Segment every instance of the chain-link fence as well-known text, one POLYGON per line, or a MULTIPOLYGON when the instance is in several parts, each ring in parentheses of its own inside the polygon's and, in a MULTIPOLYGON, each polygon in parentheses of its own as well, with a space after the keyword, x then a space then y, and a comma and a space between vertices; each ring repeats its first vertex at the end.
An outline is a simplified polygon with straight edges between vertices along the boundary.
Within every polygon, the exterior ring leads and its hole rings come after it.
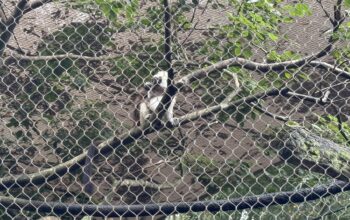
POLYGON ((40 0, 0 0, 0 119, 0 191, 0 219, 164 219, 168 220, 215 219, 350 219, 349 201, 350 153, 349 54, 350 0, 308 0, 292 1, 270 0, 161 0, 74 0, 70 1, 40 0))

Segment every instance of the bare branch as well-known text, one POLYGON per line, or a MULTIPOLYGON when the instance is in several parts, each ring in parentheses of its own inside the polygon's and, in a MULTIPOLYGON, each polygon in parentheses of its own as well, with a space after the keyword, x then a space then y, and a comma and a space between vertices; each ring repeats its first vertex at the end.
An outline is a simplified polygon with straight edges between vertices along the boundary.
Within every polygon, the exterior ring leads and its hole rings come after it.
POLYGON ((28 0, 19 0, 19 1, 15 7, 14 11, 12 13, 9 18, 6 19, 6 21, 2 22, 2 26, 5 26, 4 30, 0 35, 0 57, 2 57, 7 44, 11 37, 12 37, 14 30, 19 23, 20 20, 24 14, 32 10, 41 6, 46 3, 52 1, 50 0, 39 0, 28 2, 28 0))
POLYGON ((254 102, 252 106, 259 111, 264 114, 266 114, 266 115, 271 117, 271 118, 279 120, 285 122, 289 121, 289 117, 279 116, 281 115, 274 114, 268 111, 267 109, 260 107, 258 103, 255 103, 254 105, 254 102))
POLYGON ((3 27, 4 23, 7 19, 7 18, 4 8, 3 3, 4 2, 0 1, 0 23, 1 27, 3 27))
POLYGON ((180 117, 177 120, 178 124, 173 125, 175 126, 179 126, 180 124, 184 124, 197 119, 202 118, 210 114, 220 112, 218 111, 225 110, 235 107, 235 108, 243 103, 251 103, 270 96, 276 96, 281 95, 285 97, 299 98, 300 99, 309 101, 320 104, 324 104, 322 101, 323 97, 320 97, 320 98, 302 94, 297 93, 289 91, 289 89, 287 88, 282 88, 280 89, 274 89, 243 98, 233 102, 227 103, 223 102, 217 105, 213 106, 200 110, 196 111, 180 117))
POLYGON ((325 14, 328 19, 329 19, 332 24, 334 24, 333 18, 331 16, 328 12, 324 7, 322 1, 323 0, 316 0, 319 4, 321 8, 325 14))
POLYGON ((5 27, 7 27, 3 31, 0 36, 0 57, 2 57, 4 50, 8 42, 13 34, 13 32, 15 28, 19 22, 23 15, 23 11, 27 4, 28 0, 20 0, 15 7, 14 11, 12 13, 8 19, 7 18, 5 22, 3 22, 5 27))
POLYGON ((320 104, 323 104, 326 103, 322 101, 326 100, 326 101, 328 100, 323 97, 325 96, 320 97, 316 97, 309 95, 302 94, 294 92, 287 92, 287 95, 304 100, 310 101, 313 102, 320 104))
MULTIPOLYGON (((200 15, 200 16, 197 21, 193 26, 185 38, 181 43, 181 44, 178 45, 178 47, 182 47, 187 41, 196 29, 197 25, 200 23, 201 19, 203 16, 203 15, 207 9, 209 4, 209 1, 207 1, 207 2, 200 15)), ((199 6, 196 6, 196 8, 194 10, 192 17, 190 21, 190 23, 192 23, 194 19, 197 7, 199 6)), ((177 47, 176 49, 178 49, 177 47)))
MULTIPOLYGON (((47 169, 31 174, 23 174, 15 177, 11 176, 0 178, 0 191, 6 190, 12 187, 20 187, 26 186, 29 184, 35 185, 39 185, 46 182, 56 178, 74 170, 81 168, 85 163, 85 159, 87 155, 87 149, 83 153, 75 157, 70 160, 60 164, 54 167, 47 169)), ((120 137, 122 138, 113 137, 100 144, 96 147, 101 155, 105 155, 112 151, 113 149, 118 147, 127 145, 133 142, 138 139, 144 134, 150 133, 151 129, 144 131, 137 127, 135 128, 125 134, 120 137)), ((144 126, 150 126, 149 125, 144 126)))
POLYGON ((228 96, 221 102, 223 103, 227 103, 231 101, 241 90, 240 84, 238 78, 237 74, 229 71, 226 69, 223 71, 228 73, 233 77, 236 89, 228 96))
POLYGON ((238 66, 245 69, 259 72, 264 73, 271 71, 279 71, 294 68, 302 67, 314 60, 324 56, 331 50, 333 44, 329 44, 325 49, 316 54, 310 55, 300 59, 289 61, 274 63, 260 63, 252 61, 247 59, 236 57, 221 61, 212 65, 199 70, 197 70, 186 76, 179 83, 188 84, 194 81, 199 78, 202 78, 208 75, 210 72, 222 70, 232 66, 238 66))
POLYGON ((167 189, 176 187, 176 184, 165 183, 159 184, 148 181, 142 180, 138 180, 127 179, 120 181, 116 181, 113 185, 121 186, 134 187, 138 187, 151 188, 156 190, 167 189))
MULTIPOLYGON (((89 61, 99 61, 110 60, 118 58, 122 56, 122 54, 118 54, 99 56, 95 56, 97 57, 79 55, 70 53, 66 54, 55 55, 47 56, 29 56, 12 53, 11 56, 22 60, 37 61, 45 60, 43 61, 57 60, 66 59, 64 58, 79 59, 89 61)), ((234 59, 238 59, 235 61, 227 61, 230 65, 228 66, 236 66, 240 65, 244 68, 250 67, 251 70, 257 70, 260 68, 258 67, 275 69, 279 66, 283 66, 287 69, 291 68, 295 68, 294 63, 298 61, 292 61, 277 63, 259 63, 255 62, 242 58, 231 58, 234 59), (269 67, 265 66, 269 64, 269 67), (254 66, 256 68, 251 68, 254 66)), ((206 76, 211 72, 216 71, 227 68, 227 66, 221 66, 225 64, 214 64, 210 66, 196 71, 182 78, 178 83, 181 84, 186 84, 202 78, 206 76), (217 69, 213 66, 218 65, 217 69)), ((318 61, 314 60, 304 66, 313 66, 313 67, 326 69, 335 73, 347 79, 350 79, 350 73, 336 66, 322 61, 318 61)))
POLYGON ((343 18, 342 13, 342 4, 343 0, 337 0, 337 2, 334 6, 334 10, 333 27, 333 32, 335 32, 339 27, 344 20, 346 18, 343 18))
POLYGON ((33 56, 21 55, 13 53, 7 58, 5 59, 8 59, 12 57, 22 60, 35 61, 45 61, 56 60, 60 60, 68 58, 75 59, 90 61, 101 61, 114 59, 122 57, 122 54, 118 54, 99 56, 94 56, 96 57, 91 56, 87 56, 79 55, 71 53, 55 55, 45 56, 33 56))
POLYGON ((348 72, 340 68, 339 68, 335 65, 330 64, 325 62, 319 61, 311 61, 308 65, 318 68, 323 68, 333 72, 333 73, 338 74, 338 75, 347 79, 350 79, 350 72, 348 72))
POLYGON ((257 71, 263 73, 268 72, 273 70, 276 71, 294 68, 312 66, 318 68, 323 68, 331 71, 347 79, 350 79, 350 73, 346 71, 331 64, 325 62, 319 61, 312 61, 307 64, 307 60, 313 59, 313 55, 311 55, 301 59, 283 62, 273 63, 260 63, 252 61, 242 58, 233 58, 219 62, 210 66, 197 70, 187 75, 180 79, 177 85, 179 87, 184 84, 188 84, 199 79, 206 77, 210 73, 214 71, 219 71, 227 68, 233 66, 238 66, 243 68, 249 70, 257 71))

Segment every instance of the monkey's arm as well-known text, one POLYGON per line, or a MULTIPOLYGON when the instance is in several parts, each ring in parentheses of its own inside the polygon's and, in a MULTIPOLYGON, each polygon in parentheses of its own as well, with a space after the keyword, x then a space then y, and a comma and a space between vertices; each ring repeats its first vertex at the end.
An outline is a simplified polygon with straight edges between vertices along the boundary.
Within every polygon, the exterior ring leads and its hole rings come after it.
POLYGON ((93 158, 95 157, 97 149, 96 149, 95 145, 91 144, 88 148, 87 156, 86 157, 82 171, 83 171, 82 184, 83 184, 84 192, 88 194, 88 195, 92 195, 94 191, 94 186, 91 180, 92 173, 93 169, 93 158))
POLYGON ((149 82, 145 82, 147 83, 144 83, 143 88, 147 91, 149 91, 152 87, 153 83, 149 82))
POLYGON ((178 123, 177 120, 178 119, 173 117, 174 113, 174 107, 176 103, 176 100, 177 96, 173 97, 173 98, 166 113, 166 117, 169 122, 173 125, 177 123, 178 123))

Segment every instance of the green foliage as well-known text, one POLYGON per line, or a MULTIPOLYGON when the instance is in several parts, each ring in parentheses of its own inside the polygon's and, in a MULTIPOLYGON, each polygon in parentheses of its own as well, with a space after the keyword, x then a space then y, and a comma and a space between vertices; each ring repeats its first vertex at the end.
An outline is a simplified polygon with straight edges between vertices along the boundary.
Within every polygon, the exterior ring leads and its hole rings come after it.
POLYGON ((103 17, 107 19, 116 27, 120 28, 124 28, 132 26, 135 22, 135 18, 138 14, 138 10, 140 6, 139 0, 73 0, 75 1, 70 1, 67 7, 71 7, 93 15, 98 18, 102 18, 103 17))
POLYGON ((134 19, 137 14, 139 6, 139 0, 95 0, 95 2, 103 13, 106 18, 114 23, 117 27, 125 26, 129 26, 134 23, 134 19))
POLYGON ((110 74, 116 77, 116 81, 122 85, 128 86, 137 87, 141 85, 153 75, 155 71, 163 69, 166 67, 166 63, 162 58, 161 47, 154 46, 148 45, 135 45, 134 52, 121 57, 114 60, 114 66, 110 70, 110 74), (155 70, 154 66, 158 66, 157 70, 155 70))
POLYGON ((284 9, 288 11, 291 16, 296 17, 303 17, 312 15, 311 9, 310 9, 309 5, 308 5, 304 3, 298 3, 294 5, 288 5, 284 6, 284 9))
POLYGON ((344 0, 344 3, 345 7, 350 8, 350 0, 344 0))
POLYGON ((348 145, 350 146, 344 135, 347 137, 350 137, 350 126, 349 122, 339 122, 338 118, 332 115, 329 114, 321 117, 317 115, 316 116, 318 119, 316 123, 312 124, 312 128, 314 132, 325 138, 327 138, 336 142, 337 143, 341 144, 348 145))
MULTIPOLYGON (((284 23, 289 23, 293 21, 295 17, 302 17, 312 15, 308 5, 302 3, 282 5, 280 1, 268 1, 264 0, 258 1, 239 1, 231 0, 230 3, 236 11, 226 13, 230 23, 226 25, 215 26, 208 31, 208 40, 201 48, 199 52, 213 63, 234 57, 242 57, 248 59, 252 58, 254 49, 259 48, 266 48, 267 54, 267 58, 269 62, 278 62, 296 59, 300 57, 300 55, 292 51, 277 52, 271 45, 280 40, 288 38, 279 34, 279 26, 284 23)), ((248 71, 235 67, 229 67, 230 71, 238 74, 240 84, 243 85, 237 97, 241 98, 271 88, 279 88, 295 82, 305 75, 299 73, 296 77, 293 69, 280 73, 272 71, 266 74, 263 78, 257 79, 252 78, 248 71)), ((202 95, 202 100, 208 105, 215 103, 214 100, 222 100, 222 94, 227 94, 235 89, 216 86, 223 79, 216 77, 209 79, 203 79, 201 83, 196 85, 196 89, 200 85, 202 90, 206 90, 208 92, 202 95), (215 88, 225 88, 225 92, 218 95, 214 95, 215 88)), ((222 123, 232 117, 242 126, 244 121, 248 116, 255 118, 257 113, 252 111, 250 106, 242 106, 238 109, 231 109, 226 112, 220 112, 218 118, 222 123)))
POLYGON ((302 57, 299 55, 292 51, 284 51, 281 53, 276 52, 278 51, 271 51, 267 54, 267 58, 269 62, 281 62, 290 60, 294 60, 302 57))

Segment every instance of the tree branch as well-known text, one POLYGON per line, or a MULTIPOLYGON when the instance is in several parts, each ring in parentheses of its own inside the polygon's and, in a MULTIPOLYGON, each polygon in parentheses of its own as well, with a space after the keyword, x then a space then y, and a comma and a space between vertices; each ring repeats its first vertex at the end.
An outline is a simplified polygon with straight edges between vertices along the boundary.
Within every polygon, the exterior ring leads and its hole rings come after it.
POLYGON ((325 14, 328 19, 330 20, 331 24, 334 24, 333 18, 331 16, 328 12, 324 7, 322 1, 323 0, 316 0, 316 2, 318 2, 322 10, 325 14))
POLYGON ((236 89, 221 102, 223 103, 227 103, 231 101, 232 101, 233 98, 238 95, 238 93, 242 90, 240 86, 239 80, 237 74, 229 71, 226 69, 223 71, 229 74, 233 77, 235 88, 236 89))
MULTIPOLYGON (((0 178, 0 191, 6 190, 12 187, 21 187, 28 186, 28 184, 35 185, 39 185, 62 176, 68 172, 71 172, 80 168, 85 164, 85 159, 87 155, 87 149, 83 153, 75 157, 70 160, 60 164, 54 167, 47 169, 31 174, 23 174, 15 177, 11 176, 0 178)), ((105 141, 100 144, 96 147, 101 155, 106 155, 114 149, 118 148, 118 147, 127 145, 133 142, 138 139, 144 134, 150 133, 151 129, 144 131, 136 126, 135 128, 121 136, 120 138, 116 137, 112 137, 105 141)))
POLYGON ((138 180, 126 179, 121 181, 117 181, 113 184, 120 186, 134 187, 138 187, 151 188, 156 190, 163 189, 167 189, 176 187, 176 184, 165 183, 159 184, 144 180, 138 180))
POLYGON ((348 72, 340 68, 335 65, 330 64, 325 62, 319 61, 312 61, 307 65, 312 66, 318 68, 323 68, 334 73, 339 75, 340 76, 345 78, 346 79, 350 79, 350 72, 348 72))
POLYGON ((90 56, 86 56, 69 53, 65 54, 54 55, 44 56, 31 56, 16 54, 12 53, 9 57, 5 58, 8 59, 12 57, 22 60, 35 61, 45 61, 56 60, 60 60, 68 58, 75 59, 90 61, 101 61, 114 59, 119 58, 123 56, 122 54, 118 54, 99 56, 94 56, 96 57, 90 56))
MULTIPOLYGON (((252 61, 247 59, 236 57, 221 61, 216 63, 212 65, 199 70, 197 70, 186 76, 181 79, 180 83, 188 84, 194 81, 199 78, 202 78, 206 76, 210 73, 214 71, 219 71, 225 69, 229 67, 236 66, 249 70, 255 71, 263 73, 266 73, 270 71, 280 71, 288 69, 301 67, 311 63, 311 65, 317 65, 312 63, 313 60, 320 58, 327 54, 332 48, 332 44, 329 44, 326 48, 316 54, 307 56, 303 58, 290 61, 281 62, 275 63, 260 63, 252 61)), ((327 65, 320 62, 316 64, 326 68, 327 65)))
MULTIPOLYGON (((0 178, 0 191, 2 191, 12 187, 26 186, 28 184, 39 185, 63 175, 67 173, 80 168, 85 163, 85 159, 87 155, 86 149, 83 153, 70 160, 48 169, 31 174, 23 174, 15 177, 11 176, 0 178)), ((190 113, 189 113, 176 119, 176 123, 167 122, 164 126, 170 129, 185 124, 189 122, 229 108, 235 108, 243 103, 251 103, 267 97, 281 95, 287 97, 296 97, 319 103, 321 98, 312 97, 301 94, 290 92, 288 88, 283 88, 281 89, 273 89, 237 100, 229 103, 223 103, 190 113)), ((162 128, 162 125, 156 129, 152 128, 148 123, 142 128, 136 127, 129 132, 127 132, 119 138, 117 137, 113 137, 100 144, 96 147, 100 155, 108 155, 113 149, 130 144, 145 135, 153 132, 162 128)))
MULTIPOLYGON (((230 108, 235 108, 242 104, 243 103, 251 103, 270 96, 276 96, 281 95, 285 97, 299 98, 300 99, 309 101, 321 104, 325 104, 322 101, 322 97, 320 98, 302 94, 297 93, 289 91, 289 89, 287 88, 282 88, 280 89, 273 89, 240 99, 236 101, 228 103, 223 102, 217 105, 213 106, 200 110, 196 111, 180 117, 176 120, 178 122, 173 126, 178 126, 200 118, 202 118, 210 114, 216 113, 220 111, 229 109, 230 108)), ((167 126, 171 128, 172 126, 168 124, 167 126)))
POLYGON ((255 105, 253 102, 253 108, 257 109, 257 110, 266 115, 274 119, 281 120, 279 121, 285 122, 289 121, 289 117, 282 116, 275 114, 274 114, 270 112, 266 109, 259 106, 259 103, 255 103, 255 105))
POLYGON ((308 130, 297 127, 292 129, 287 129, 284 133, 283 137, 279 140, 272 146, 286 162, 305 169, 322 174, 341 181, 349 182, 350 178, 350 168, 347 162, 349 159, 350 150, 345 146, 337 144, 330 140, 321 137, 308 130))
POLYGON ((172 55, 171 40, 172 36, 171 25, 172 16, 170 10, 170 5, 168 4, 168 0, 163 0, 164 2, 164 55, 167 66, 168 75, 167 84, 168 86, 165 93, 158 106, 155 113, 150 117, 150 121, 154 121, 155 117, 160 119, 165 114, 171 103, 172 99, 176 94, 178 90, 176 86, 174 84, 174 77, 175 75, 174 70, 172 64, 172 55))
POLYGON ((7 44, 13 34, 13 32, 19 21, 23 15, 23 11, 27 4, 28 0, 20 0, 15 7, 15 8, 10 17, 4 22, 4 26, 7 27, 3 31, 0 36, 0 57, 2 57, 7 44))
MULTIPOLYGON (((85 159, 87 155, 87 149, 83 153, 70 160, 51 168, 47 169, 31 174, 24 174, 17 176, 9 176, 0 178, 0 191, 6 190, 12 187, 21 187, 29 185, 27 184, 39 185, 51 180, 80 168, 85 164, 85 159)), ((102 155, 106 155, 114 149, 132 143, 144 135, 154 132, 155 130, 147 124, 142 128, 136 127, 126 133, 119 138, 117 137, 113 137, 97 145, 96 150, 102 155)), ((236 106, 244 102, 248 102, 255 101, 261 98, 274 95, 278 95, 285 90, 274 89, 267 92, 262 93, 252 96, 243 98, 231 103, 221 104, 186 115, 179 118, 182 125, 197 118, 211 114, 230 107, 236 106)), ((165 125, 170 129, 179 125, 174 125, 169 122, 165 125)))
POLYGON ((28 2, 28 0, 19 0, 14 10, 8 19, 7 18, 5 22, 1 22, 4 24, 2 26, 6 27, 0 35, 0 57, 2 57, 7 44, 11 37, 12 37, 14 30, 19 23, 20 20, 24 14, 32 10, 41 6, 46 3, 52 1, 50 0, 37 0, 32 2, 28 2))

